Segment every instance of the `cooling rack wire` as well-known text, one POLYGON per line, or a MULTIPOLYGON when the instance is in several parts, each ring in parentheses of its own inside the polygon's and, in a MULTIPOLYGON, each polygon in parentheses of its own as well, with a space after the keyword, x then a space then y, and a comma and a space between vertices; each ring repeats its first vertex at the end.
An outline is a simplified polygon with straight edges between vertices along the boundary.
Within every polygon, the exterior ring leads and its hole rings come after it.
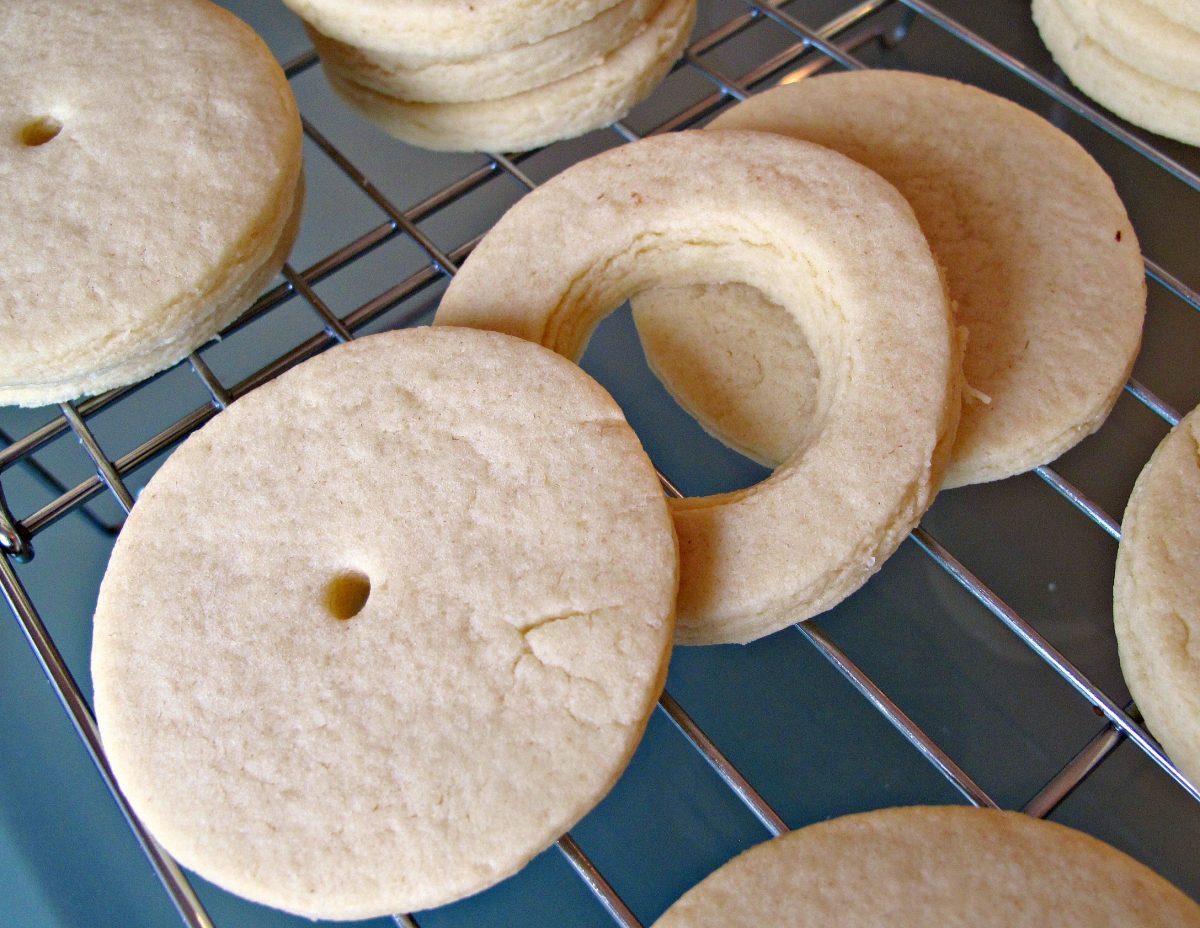
MULTIPOLYGON (((124 388, 74 404, 62 404, 53 420, 16 438, 0 431, 0 474, 19 465, 55 495, 50 502, 18 518, 0 496, 0 587, 36 658, 184 923, 197 928, 213 924, 182 872, 139 823, 113 783, 90 708, 15 567, 33 556, 39 534, 73 511, 102 526, 89 504, 107 493, 125 513, 134 505, 126 477, 170 448, 234 400, 293 365, 333 345, 352 339, 357 331, 454 274, 479 237, 444 252, 419 225, 502 175, 528 191, 536 185, 521 167, 527 156, 488 155, 485 163, 407 209, 400 209, 341 148, 305 117, 305 136, 386 215, 387 220, 305 268, 284 267, 284 281, 262 296, 223 336, 227 338, 291 300, 299 300, 317 315, 322 330, 234 384, 223 384, 197 352, 186 361, 209 399, 120 457, 107 457, 89 424, 90 417, 125 404, 138 387, 124 388), (314 289, 323 281, 396 237, 407 238, 424 252, 423 267, 342 317, 336 314, 314 289), (64 486, 35 455, 63 435, 74 435, 96 472, 73 486, 64 486)), ((914 27, 937 29, 995 63, 1146 160, 1147 170, 1160 171, 1198 192, 1200 176, 1106 116, 1083 99, 922 0, 866 0, 818 26, 800 21, 794 1, 771 7, 733 0, 733 15, 692 43, 678 69, 692 69, 712 85, 709 93, 650 129, 650 134, 697 126, 720 108, 788 75, 789 81, 828 68, 863 68, 858 52, 875 44, 897 48, 914 27), (737 76, 723 73, 704 55, 767 21, 787 36, 786 47, 737 76)), ((1136 706, 1117 704, 926 528, 918 527, 911 539, 923 555, 952 578, 1075 691, 1105 722, 1104 728, 1022 806, 1031 815, 1046 816, 1111 755, 1126 740, 1197 802, 1200 790, 1182 776, 1140 724, 1136 706)), ((972 805, 998 808, 998 803, 827 634, 818 620, 793 627, 827 661, 972 805)), ((664 691, 657 708, 761 824, 765 837, 787 831, 784 819, 748 781, 670 693, 664 691)), ((570 833, 558 840, 557 848, 617 925, 632 928, 641 924, 570 833)), ((1119 540, 1120 522, 1051 467, 1039 467, 1035 473, 1099 531, 1119 540)), ((1147 258, 1147 280, 1199 311, 1200 296, 1165 268, 1147 258)), ((1125 391, 1168 425, 1175 425, 1180 414, 1143 384, 1131 379, 1125 391)), ((311 51, 285 65, 289 78, 297 78, 317 63, 311 51)), ((610 130, 626 142, 640 137, 626 122, 615 123, 610 130)), ((408 308, 395 325, 414 324, 427 307, 408 308)), ((415 917, 400 912, 392 917, 397 925, 417 926, 415 917)), ((667 493, 679 493, 665 476, 667 493)))

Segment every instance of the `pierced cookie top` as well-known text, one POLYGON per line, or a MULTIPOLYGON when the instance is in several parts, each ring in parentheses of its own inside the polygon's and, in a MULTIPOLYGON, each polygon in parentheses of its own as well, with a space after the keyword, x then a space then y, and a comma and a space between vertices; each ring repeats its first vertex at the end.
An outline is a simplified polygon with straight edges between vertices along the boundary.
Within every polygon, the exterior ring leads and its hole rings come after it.
POLYGON ((566 831, 608 791, 633 753, 664 680, 672 630, 678 567, 670 518, 657 477, 615 402, 580 369, 543 348, 495 333, 425 328, 369 337, 322 354, 235 403, 173 453, 142 494, 114 550, 97 605, 92 663, 97 715, 107 755, 123 790, 148 828, 185 866, 248 898, 313 917, 360 918, 439 905, 484 888, 516 870, 566 831))
POLYGON ((300 124, 295 104, 280 67, 253 31, 229 13, 202 0, 168 3, 111 0, 95 3, 12 0, 0 18, 0 87, 0 255, 0 393, 8 386, 68 382, 170 341, 208 299, 220 297, 275 248, 294 205, 300 169, 300 124))

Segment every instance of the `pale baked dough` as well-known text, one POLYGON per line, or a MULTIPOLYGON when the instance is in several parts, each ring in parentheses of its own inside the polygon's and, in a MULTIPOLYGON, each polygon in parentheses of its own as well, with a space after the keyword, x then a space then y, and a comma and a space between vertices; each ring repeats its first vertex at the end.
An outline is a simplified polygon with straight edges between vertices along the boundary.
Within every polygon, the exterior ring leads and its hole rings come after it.
POLYGON ((1200 784, 1200 654, 1195 643, 1200 641, 1200 411, 1195 410, 1181 421, 1159 446, 1137 480, 1125 512, 1117 558, 1114 591, 1114 617, 1122 671, 1132 695, 1148 725, 1177 766, 1193 783, 1200 784))
POLYGON ((336 70, 343 79, 380 93, 411 102, 456 103, 497 99, 533 89, 594 66, 644 28, 650 15, 661 5, 661 0, 623 0, 596 17, 571 29, 530 44, 516 46, 467 59, 430 62, 417 67, 407 66, 387 53, 347 44, 325 36, 309 26, 308 31, 321 57, 323 68, 336 70))
POLYGON ((1154 79, 1195 91, 1200 91, 1200 11, 1188 28, 1164 16, 1142 0, 1062 0, 1061 7, 1082 34, 1099 44, 1110 54, 1134 70, 1154 79))
POLYGON ((663 80, 683 52, 695 18, 696 0, 664 0, 642 30, 630 40, 604 57, 598 64, 564 78, 509 97, 464 103, 413 103, 374 91, 346 78, 336 69, 325 72, 334 90, 365 117, 399 139, 428 149, 458 151, 521 151, 585 133, 622 117, 663 80))
MULTIPOLYGON (((1139 346, 1145 307, 1145 280, 1137 238, 1109 177, 1077 143, 1039 117, 1013 103, 967 85, 913 72, 862 71, 818 77, 767 91, 731 108, 711 128, 769 130, 834 148, 884 176, 908 199, 944 272, 959 324, 968 329, 963 371, 971 392, 967 392, 946 487, 1002 479, 1051 461, 1101 425, 1126 382, 1139 346)), ((759 332, 752 343, 718 331, 715 314, 695 313, 690 341, 710 344, 712 369, 750 368, 761 361, 765 381, 757 390, 785 393, 796 385, 779 382, 791 372, 777 362, 750 357, 757 343, 774 343, 778 352, 800 335, 796 330, 759 332)), ((703 386, 660 339, 664 326, 648 327, 649 306, 635 299, 634 314, 651 367, 703 424, 715 415, 703 386)), ((808 428, 804 416, 758 416, 749 408, 741 442, 766 464, 780 462, 768 449, 787 448, 793 431, 808 428)), ((712 297, 725 313, 758 326, 771 323, 761 298, 752 293, 712 297)))
POLYGON ((829 608, 867 581, 918 520, 939 484, 958 416, 959 358, 940 276, 910 209, 894 188, 863 167, 830 150, 767 133, 707 132, 672 133, 619 147, 575 165, 520 200, 482 239, 444 294, 435 322, 495 329, 539 342, 573 359, 580 356, 596 323, 630 295, 657 285, 729 280, 752 283, 797 317, 821 369, 813 437, 768 479, 740 492, 671 501, 682 559, 677 640, 683 644, 751 640, 829 608))
POLYGON ((1152 132, 1194 145, 1200 145, 1200 90, 1190 90, 1155 79, 1115 58, 1101 45, 1083 33, 1071 20, 1058 0, 1032 0, 1033 17, 1041 35, 1055 62, 1081 91, 1117 115, 1152 132))
POLYGON ((1144 0, 1145 4, 1161 15, 1171 20, 1178 25, 1195 30, 1200 30, 1200 4, 1200 0, 1144 0))
POLYGON ((787 310, 761 296, 754 288, 740 284, 656 288, 638 293, 632 303, 634 319, 652 371, 684 409, 691 411, 703 428, 726 445, 765 466, 774 468, 809 440, 815 414, 820 370, 799 326, 787 310))
POLYGON ((432 62, 469 58, 535 42, 585 23, 616 4, 620 0, 284 0, 285 4, 320 33, 348 44, 388 53, 396 62, 415 67, 432 62))
POLYGON ((301 207, 301 127, 285 76, 266 47, 247 25, 205 0, 184 0, 169 9, 132 0, 53 3, 13 0, 0 17, 0 165, 0 402, 34 405, 71 399, 136 381, 176 362, 242 312, 282 265, 294 237, 301 207), (55 120, 61 129, 43 144, 35 128, 55 120))
POLYGON ((426 328, 372 336, 322 354, 236 402, 173 453, 143 492, 117 542, 98 599, 92 657, 95 704, 105 751, 123 791, 149 829, 186 867, 243 896, 313 918, 360 918, 438 905, 486 887, 513 872, 578 820, 607 792, 631 756, 665 680, 678 566, 670 517, 652 467, 612 398, 574 365, 534 345, 493 333, 426 328), (369 595, 359 614, 341 621, 332 610, 351 611, 334 580, 352 570, 369 580, 369 595))
POLYGON ((910 926, 949 926, 964 928, 1195 928, 1200 924, 1200 908, 1177 888, 1129 856, 1082 832, 1015 812, 930 806, 888 809, 851 815, 809 826, 754 847, 716 871, 678 900, 656 923, 653 928, 903 928, 910 926))

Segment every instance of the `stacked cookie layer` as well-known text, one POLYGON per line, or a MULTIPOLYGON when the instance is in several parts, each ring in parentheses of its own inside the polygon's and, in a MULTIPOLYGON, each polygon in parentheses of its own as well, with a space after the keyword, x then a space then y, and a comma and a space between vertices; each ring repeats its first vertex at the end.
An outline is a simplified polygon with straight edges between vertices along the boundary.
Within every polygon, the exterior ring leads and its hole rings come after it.
POLYGON ((1200 4, 1186 0, 1033 0, 1034 20, 1055 61, 1078 88, 1118 115, 1148 130, 1191 144, 1200 144, 1200 4))
POLYGON ((523 150, 578 135, 618 119, 657 85, 682 53, 695 16, 695 0, 586 0, 557 4, 483 2, 438 4, 417 0, 392 5, 365 0, 349 3, 326 0, 287 0, 304 19, 334 89, 359 112, 399 139, 433 150, 523 150))

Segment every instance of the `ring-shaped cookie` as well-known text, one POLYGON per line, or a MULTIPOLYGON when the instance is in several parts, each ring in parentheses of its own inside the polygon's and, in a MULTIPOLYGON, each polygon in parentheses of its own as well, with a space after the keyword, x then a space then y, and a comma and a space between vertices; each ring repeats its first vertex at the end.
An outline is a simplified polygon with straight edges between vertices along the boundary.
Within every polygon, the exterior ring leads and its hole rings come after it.
POLYGON ((571 358, 578 358, 600 319, 634 293, 662 284, 732 281, 752 284, 795 315, 820 368, 812 438, 766 480, 741 491, 672 501, 682 561, 676 640, 681 643, 748 641, 829 608, 864 583, 919 519, 939 484, 959 414, 959 356, 940 274, 908 204, 885 180, 843 156, 811 144, 761 133, 705 131, 660 136, 609 151, 574 166, 519 201, 484 237, 446 292, 435 322, 489 328, 539 342, 571 358))
POLYGON ((1129 65, 1111 54, 1106 47, 1082 31, 1081 25, 1072 19, 1068 5, 1058 0, 1034 0, 1030 9, 1040 35, 1055 62, 1079 90, 1122 118, 1149 131, 1193 145, 1200 145, 1200 92, 1165 82, 1129 65))
MULTIPOLYGON (((769 131, 831 147, 885 177, 907 198, 944 272, 957 323, 968 332, 962 367, 972 393, 964 404, 944 488, 1009 478, 1055 459, 1102 426, 1129 377, 1140 344, 1146 301, 1144 266, 1130 219, 1106 172, 1076 141, 1037 115, 1005 99, 966 84, 924 74, 869 69, 828 75, 773 88, 724 111, 709 128, 769 131)), ((788 343, 796 328, 752 291, 718 288, 698 302, 691 292, 639 295, 632 312, 650 368, 707 429, 771 467, 781 461, 807 429, 807 412, 798 404, 786 405, 806 358, 788 343), (704 388, 712 380, 733 381, 733 415, 720 420, 722 395, 704 388), (718 327, 756 330, 755 339, 731 340, 718 335, 718 327), (696 324, 679 323, 696 306, 696 324), (708 302, 720 305, 721 315, 703 311, 708 302)))

